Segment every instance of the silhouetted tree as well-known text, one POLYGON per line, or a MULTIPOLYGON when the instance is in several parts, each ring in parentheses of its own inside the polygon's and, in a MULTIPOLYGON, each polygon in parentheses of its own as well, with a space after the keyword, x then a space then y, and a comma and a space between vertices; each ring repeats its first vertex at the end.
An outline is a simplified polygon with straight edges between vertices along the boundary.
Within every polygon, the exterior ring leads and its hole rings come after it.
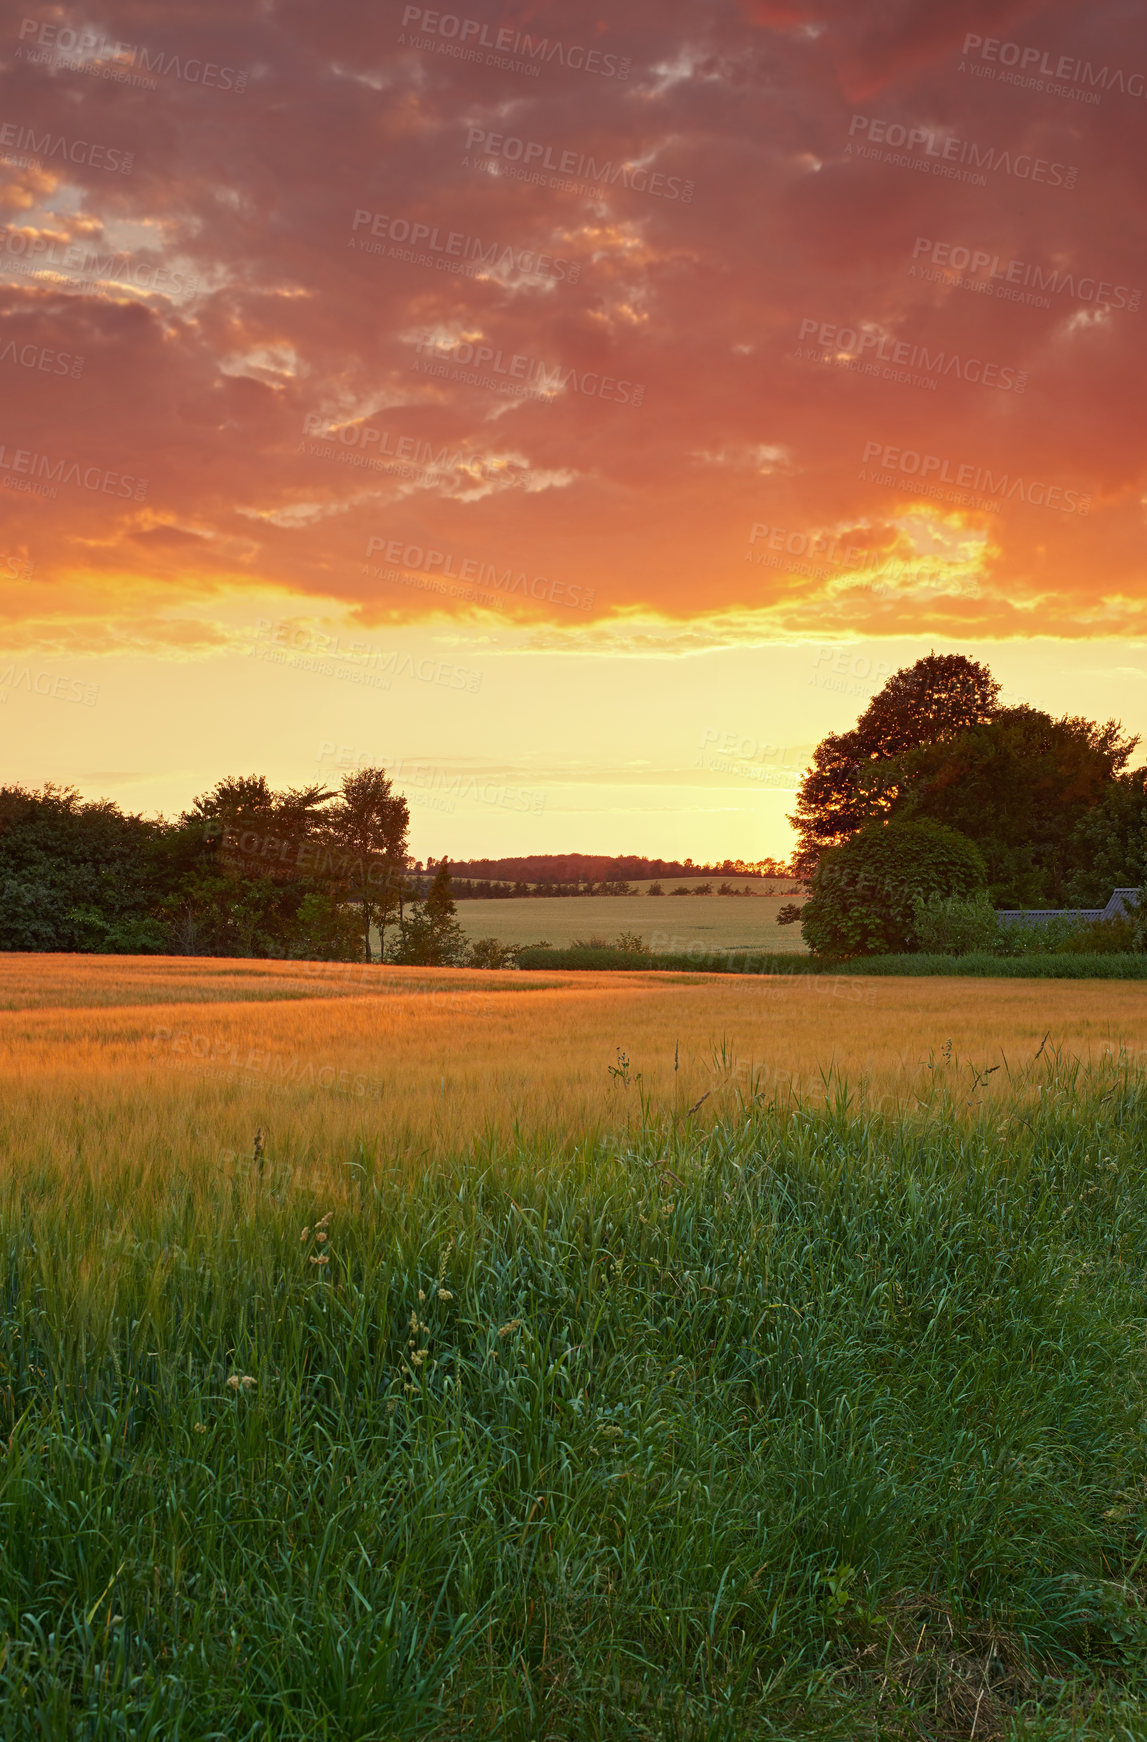
POLYGON ((839 845, 872 818, 887 814, 892 802, 887 790, 871 781, 873 765, 921 746, 941 742, 972 725, 983 723, 994 717, 1000 687, 986 667, 961 655, 929 655, 894 673, 849 732, 828 735, 815 750, 813 761, 799 788, 796 809, 790 820, 799 832, 799 845, 793 862, 793 875, 808 877, 825 848, 839 845))
POLYGON ((415 902, 401 919, 399 935, 392 957, 395 962, 410 965, 435 966, 461 965, 468 953, 467 937, 455 916, 455 905, 451 892, 451 880, 448 860, 443 859, 436 868, 434 877, 424 898, 415 902))
POLYGON ((371 961, 370 929, 373 920, 379 927, 381 957, 385 957, 385 930, 389 915, 399 906, 401 881, 407 863, 408 807, 406 799, 393 791, 392 782, 382 768, 364 768, 343 774, 340 800, 330 814, 330 834, 342 857, 340 875, 349 897, 360 905, 364 960, 371 961))
MULTIPOLYGON (((1074 715, 1058 719, 1027 705, 998 711, 991 721, 885 761, 876 772, 890 817, 899 820, 930 820, 949 825, 977 843, 984 856, 992 900, 1002 906, 1064 905, 1073 853, 1079 854, 1078 829, 1105 804, 1139 740, 1124 735, 1118 722, 1095 723, 1074 715)), ((1096 900, 1106 901, 1113 885, 1108 881, 1096 900)))

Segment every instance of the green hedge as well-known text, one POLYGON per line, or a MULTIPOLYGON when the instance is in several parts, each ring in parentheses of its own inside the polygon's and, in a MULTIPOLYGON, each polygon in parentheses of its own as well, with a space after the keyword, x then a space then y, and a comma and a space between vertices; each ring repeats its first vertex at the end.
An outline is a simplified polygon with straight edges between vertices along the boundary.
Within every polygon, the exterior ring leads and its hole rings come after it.
POLYGON ((985 952, 960 956, 912 954, 870 956, 837 962, 818 957, 770 954, 652 955, 608 949, 545 949, 533 947, 521 950, 517 965, 523 970, 662 971, 763 975, 857 975, 907 977, 954 976, 1017 978, 1062 978, 1147 979, 1147 953, 1092 954, 1054 953, 1006 958, 985 952))

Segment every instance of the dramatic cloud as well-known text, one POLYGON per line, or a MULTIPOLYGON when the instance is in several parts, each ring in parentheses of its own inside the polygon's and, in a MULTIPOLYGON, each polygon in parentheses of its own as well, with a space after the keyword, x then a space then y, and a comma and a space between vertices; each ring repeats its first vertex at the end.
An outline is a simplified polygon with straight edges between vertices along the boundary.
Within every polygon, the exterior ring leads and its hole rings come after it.
POLYGON ((10 638, 89 647, 212 648, 227 598, 272 590, 373 625, 448 618, 526 626, 546 645, 698 647, 786 634, 1096 637, 1143 630, 1142 154, 1147 94, 1122 7, 880 5, 637 4, 614 16, 582 3, 431 10, 377 0, 325 8, 279 0, 124 0, 114 9, 28 3, 0 42, 0 579, 10 638))

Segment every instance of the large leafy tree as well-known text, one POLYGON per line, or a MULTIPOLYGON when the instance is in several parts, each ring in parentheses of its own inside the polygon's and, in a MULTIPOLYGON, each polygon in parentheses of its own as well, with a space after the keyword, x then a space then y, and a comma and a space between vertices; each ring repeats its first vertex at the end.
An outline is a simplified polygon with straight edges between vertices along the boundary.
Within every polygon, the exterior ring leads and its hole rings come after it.
POLYGON ((1065 848, 1066 872, 1063 886, 1068 906, 1102 907, 1116 887, 1138 887, 1147 881, 1147 769, 1141 768, 1118 774, 1107 787, 1098 803, 1078 819, 1065 848))
MULTIPOLYGON (((932 820, 957 830, 977 843, 986 861, 990 893, 997 906, 1066 906, 1072 861, 1080 846, 1076 832, 1106 801, 1138 742, 1112 720, 1100 725, 1075 715, 1057 719, 1039 710, 1024 706, 999 710, 991 721, 887 759, 870 771, 870 779, 893 820, 932 820)), ((1110 894, 1110 884, 1102 891, 1102 901, 1110 894)))
POLYGON ((381 768, 361 768, 343 775, 339 800, 327 817, 328 841, 334 846, 334 872, 348 897, 360 906, 362 947, 365 961, 372 960, 371 927, 376 924, 380 935, 380 955, 385 955, 385 931, 388 918, 401 901, 402 880, 408 857, 409 808, 404 797, 394 791, 391 780, 381 768))
POLYGON ((970 726, 991 720, 996 710, 1000 686, 985 666, 964 656, 931 654, 894 673, 850 731, 828 735, 815 751, 812 765, 802 781, 792 822, 800 835, 793 868, 796 875, 810 876, 823 850, 844 842, 869 820, 888 814, 894 794, 872 777, 875 767, 916 748, 945 741, 970 726))
POLYGON ((228 776, 194 801, 165 845, 169 862, 167 910, 176 947, 188 953, 288 956, 313 953, 347 955, 345 925, 339 919, 337 891, 320 860, 328 807, 335 794, 318 784, 276 792, 262 775, 228 776))

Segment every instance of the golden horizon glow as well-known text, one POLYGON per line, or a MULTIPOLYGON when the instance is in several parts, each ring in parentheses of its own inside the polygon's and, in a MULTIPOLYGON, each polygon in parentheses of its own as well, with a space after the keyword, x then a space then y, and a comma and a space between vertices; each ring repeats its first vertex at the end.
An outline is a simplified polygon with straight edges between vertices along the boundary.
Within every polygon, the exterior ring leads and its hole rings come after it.
POLYGON ((1131 173, 1141 109, 1114 73, 1128 57, 1115 8, 1047 8, 992 25, 1003 44, 919 3, 891 27, 832 0, 814 25, 772 0, 683 8, 534 7, 513 65, 457 52, 446 13, 351 4, 320 20, 253 5, 179 19, 146 0, 96 29, 77 3, 9 22, 0 38, 0 603, 5 625, 8 778, 73 780, 83 790, 170 809, 224 773, 253 767, 302 780, 325 751, 478 766, 548 799, 527 818, 496 806, 414 817, 418 852, 611 851, 745 858, 786 852, 789 759, 862 711, 875 669, 938 649, 987 653, 1006 687, 1055 712, 1119 713, 1130 730, 1147 727, 1138 644, 1146 639, 1139 188, 1131 173), (1109 71, 1085 102, 1003 74, 1034 43, 1109 71), (704 762, 727 737, 771 748, 732 770, 704 762), (53 684, 98 691, 69 708, 53 684))

